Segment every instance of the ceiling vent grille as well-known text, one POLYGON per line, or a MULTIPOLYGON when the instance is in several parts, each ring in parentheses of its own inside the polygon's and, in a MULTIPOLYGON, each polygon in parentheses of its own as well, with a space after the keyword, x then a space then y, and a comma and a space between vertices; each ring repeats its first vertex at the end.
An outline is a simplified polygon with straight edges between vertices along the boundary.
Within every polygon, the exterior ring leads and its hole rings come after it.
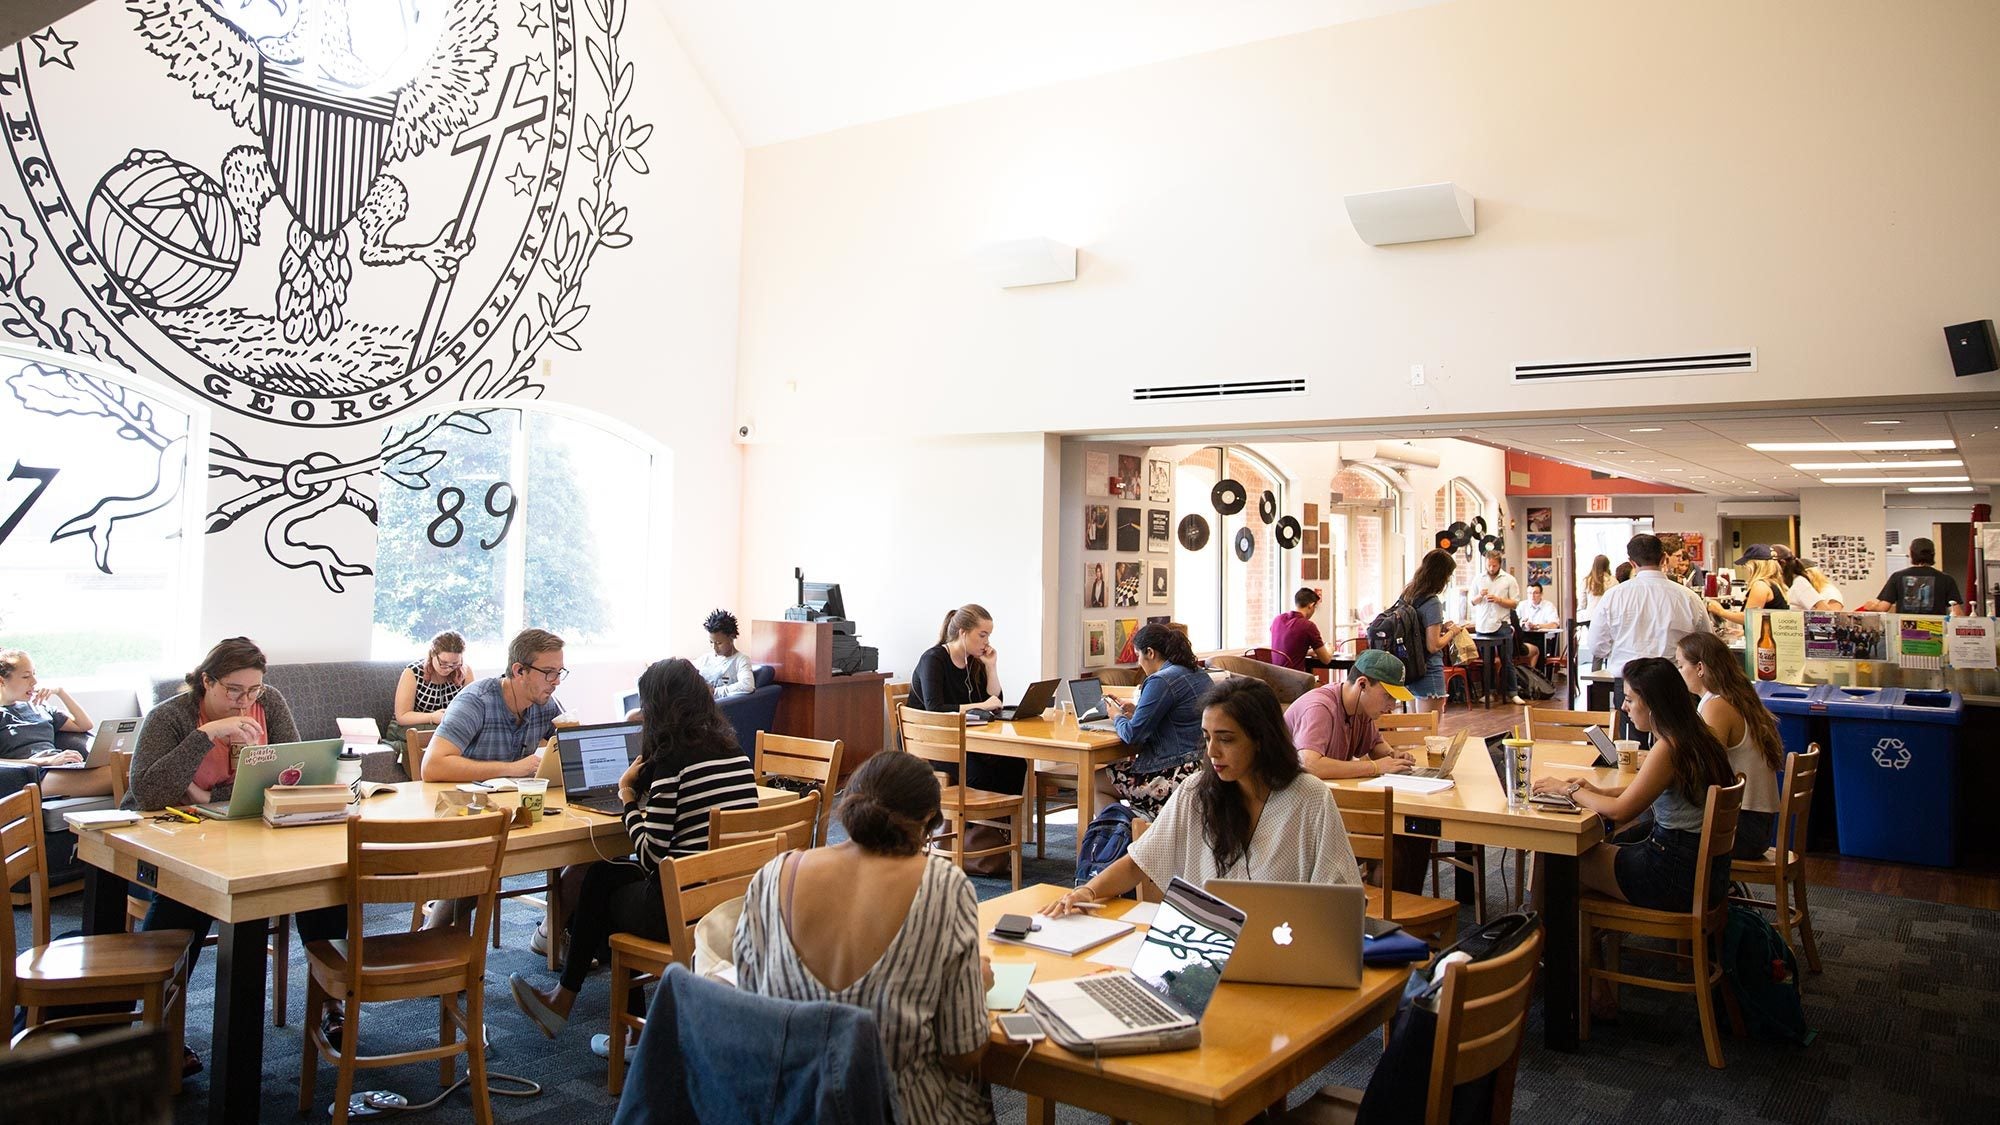
POLYGON ((1564 362, 1516 363, 1512 370, 1513 382, 1540 384, 1592 379, 1623 379, 1692 374, 1745 373, 1756 371, 1756 352, 1754 348, 1745 350, 1701 352, 1645 357, 1564 362))
POLYGON ((1303 395, 1308 391, 1307 379, 1293 378, 1163 385, 1133 388, 1132 397, 1134 401, 1177 401, 1182 400, 1255 398, 1303 395))

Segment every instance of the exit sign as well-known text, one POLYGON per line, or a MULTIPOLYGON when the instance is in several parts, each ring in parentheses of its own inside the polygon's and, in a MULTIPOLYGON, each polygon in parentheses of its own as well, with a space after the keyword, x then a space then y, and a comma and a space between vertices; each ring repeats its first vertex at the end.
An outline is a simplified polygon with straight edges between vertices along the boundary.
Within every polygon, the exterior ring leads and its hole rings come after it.
POLYGON ((1610 514, 1613 510, 1613 502, 1611 496, 1588 496, 1587 501, 1587 512, 1591 514, 1610 514))

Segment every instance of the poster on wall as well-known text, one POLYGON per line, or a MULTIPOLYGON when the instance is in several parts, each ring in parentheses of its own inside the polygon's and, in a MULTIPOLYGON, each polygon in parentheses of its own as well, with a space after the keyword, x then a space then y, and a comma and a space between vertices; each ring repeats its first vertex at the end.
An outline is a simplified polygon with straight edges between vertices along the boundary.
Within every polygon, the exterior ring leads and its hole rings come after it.
POLYGON ((1115 630, 1114 649, 1116 656, 1116 662, 1123 664, 1137 662, 1137 655, 1132 647, 1131 640, 1137 630, 1138 622, 1137 618, 1119 618, 1114 621, 1115 630))
POLYGON ((1085 608, 1104 609, 1108 605, 1109 585, 1106 579, 1105 563, 1101 562, 1087 562, 1085 566, 1085 608))
POLYGON ((1853 534, 1821 534, 1813 536, 1810 545, 1809 556, 1818 562, 1822 571, 1837 584, 1845 584, 1865 580, 1875 569, 1875 551, 1866 536, 1853 534))
POLYGON ((1101 668, 1111 664, 1111 651, 1108 622, 1101 620, 1091 620, 1083 622, 1083 667, 1088 668, 1101 668))
POLYGON ((1528 559, 1553 559, 1553 533, 1541 532, 1529 532, 1524 535, 1525 547, 1525 554, 1528 559))
POLYGON ((1316 557, 1320 544, 1319 533, 1317 527, 1309 526, 1303 530, 1302 539, 1302 550, 1308 555, 1316 557))
POLYGON ((1118 507, 1116 511, 1115 536, 1116 551, 1137 553, 1141 548, 1142 525, 1141 520, 1141 509, 1134 507, 1118 507))
POLYGON ((1154 502, 1163 503, 1170 501, 1172 496, 1172 464, 1164 460, 1150 459, 1148 463, 1148 499, 1154 502))
POLYGON ((1707 559, 1704 534, 1697 532, 1686 532, 1682 534, 1685 556, 1692 567, 1707 567, 1707 559))
POLYGON ((1953 617, 1948 620, 1947 655, 1950 666, 1956 669, 1991 669, 1996 668, 1995 619, 1980 617, 1953 617))
POLYGON ((1806 652, 1805 614, 1799 610, 1769 613, 1773 639, 1776 649, 1776 676, 1779 681, 1794 684, 1803 683, 1806 652))
POLYGON ((1115 580, 1113 590, 1114 605, 1120 607, 1137 606, 1140 602, 1143 564, 1138 561, 1122 561, 1115 562, 1115 580))
POLYGON ((1531 560, 1526 563, 1525 583, 1530 587, 1536 586, 1553 587, 1553 562, 1547 561, 1531 560))
POLYGON ((1120 454, 1117 459, 1118 468, 1117 475, 1119 486, 1116 494, 1120 499, 1137 500, 1141 498, 1141 458, 1137 456, 1120 454))
POLYGON ((1946 619, 1941 617, 1903 616, 1899 618, 1900 636, 1896 651, 1897 661, 1901 667, 1913 669, 1936 669, 1942 667, 1946 619))
POLYGON ((1531 507, 1526 510, 1526 532, 1530 534, 1552 534, 1552 509, 1547 507, 1531 507))
POLYGON ((1109 496, 1113 494, 1113 484, 1110 460, 1110 454, 1102 452, 1085 452, 1085 494, 1091 496, 1109 496))
POLYGON ((1149 604, 1166 604, 1169 600, 1169 570, 1167 566, 1155 563, 1151 565, 1149 591, 1147 600, 1149 604))
POLYGON ((1309 555, 1301 557, 1301 580, 1307 582, 1319 581, 1319 570, 1318 559, 1316 555, 1309 555))
POLYGON ((1152 553, 1168 553, 1172 550, 1171 513, 1166 509, 1148 509, 1147 514, 1147 552, 1152 553))
POLYGON ((1805 636, 1806 658, 1817 660, 1834 659, 1883 660, 1885 651, 1881 614, 1809 611, 1805 613, 1805 636))
POLYGON ((1086 505, 1084 509, 1084 549, 1096 551, 1108 550, 1110 546, 1110 507, 1106 505, 1086 505))

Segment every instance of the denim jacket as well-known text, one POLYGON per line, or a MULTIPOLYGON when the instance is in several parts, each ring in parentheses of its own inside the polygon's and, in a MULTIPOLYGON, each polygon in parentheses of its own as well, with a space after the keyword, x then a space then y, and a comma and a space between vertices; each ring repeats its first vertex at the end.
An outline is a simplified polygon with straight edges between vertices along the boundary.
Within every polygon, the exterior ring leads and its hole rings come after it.
POLYGON ((1206 673, 1169 663, 1143 681, 1132 716, 1119 718, 1115 723, 1118 736, 1138 753, 1132 770, 1137 773, 1158 773, 1199 756, 1203 747, 1201 726, 1202 700, 1212 684, 1206 673))

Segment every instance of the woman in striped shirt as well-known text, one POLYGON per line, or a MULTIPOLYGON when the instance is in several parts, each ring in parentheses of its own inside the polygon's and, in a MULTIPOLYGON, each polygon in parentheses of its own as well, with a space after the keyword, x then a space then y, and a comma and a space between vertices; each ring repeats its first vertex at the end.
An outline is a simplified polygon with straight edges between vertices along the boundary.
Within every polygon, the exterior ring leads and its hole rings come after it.
POLYGON ((924 855, 924 842, 941 823, 939 785, 929 763, 905 753, 878 753, 855 772, 841 798, 839 814, 848 842, 780 856, 760 870, 748 888, 734 943, 734 959, 740 988, 787 1000, 839 1002, 866 1008, 876 1015, 883 1051, 893 1068, 901 1120, 926 1125, 982 1125, 995 1121, 989 1094, 977 1071, 990 1031, 984 996, 992 977, 979 948, 977 902, 970 880, 945 858, 924 855))
MULTIPOLYGON (((625 824, 637 858, 592 863, 567 922, 570 937, 564 971, 555 989, 538 991, 519 973, 509 976, 515 1001, 544 1034, 552 1039, 566 1020, 594 960, 608 958, 608 940, 612 933, 633 933, 650 940, 666 941, 664 905, 657 870, 663 858, 707 850, 710 810, 756 807, 757 797, 754 774, 704 680, 689 660, 673 658, 651 664, 639 679, 643 728, 641 752, 619 781, 625 824)), ((630 1000, 639 1011, 636 989, 630 1000)))

